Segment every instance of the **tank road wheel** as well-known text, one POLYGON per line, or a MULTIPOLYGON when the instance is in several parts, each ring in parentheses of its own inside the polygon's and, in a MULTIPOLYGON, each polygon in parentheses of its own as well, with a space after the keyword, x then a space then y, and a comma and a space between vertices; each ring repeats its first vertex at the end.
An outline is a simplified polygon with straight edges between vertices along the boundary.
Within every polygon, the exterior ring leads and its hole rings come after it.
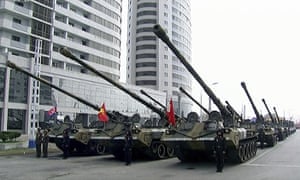
POLYGON ((157 159, 161 159, 165 158, 166 154, 166 149, 165 145, 158 142, 153 142, 153 145, 152 143, 151 148, 155 158, 157 159))
POLYGON ((244 144, 244 161, 247 161, 248 159, 248 148, 247 144, 244 144))
POLYGON ((161 159, 165 158, 166 154, 166 149, 165 145, 160 143, 159 145, 158 143, 157 150, 157 156, 160 160, 161 159))
POLYGON ((96 144, 96 153, 99 154, 104 154, 106 149, 105 145, 101 144, 96 144))
POLYGON ((244 145, 240 145, 239 148, 238 155, 241 163, 245 161, 245 146, 244 145))
POLYGON ((245 143, 245 160, 246 162, 249 158, 250 160, 251 155, 250 154, 250 147, 249 149, 250 146, 248 142, 246 145, 245 143))
POLYGON ((254 147, 253 142, 250 142, 250 151, 251 159, 254 155, 254 147))
POLYGON ((169 157, 173 157, 174 155, 174 149, 168 146, 166 146, 167 152, 167 156, 169 157))

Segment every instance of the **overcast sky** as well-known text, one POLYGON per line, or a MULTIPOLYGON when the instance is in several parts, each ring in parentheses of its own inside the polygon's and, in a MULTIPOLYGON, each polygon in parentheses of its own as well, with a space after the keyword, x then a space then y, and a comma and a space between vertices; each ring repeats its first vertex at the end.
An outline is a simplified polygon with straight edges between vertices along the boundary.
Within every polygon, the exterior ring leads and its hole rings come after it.
MULTIPOLYGON (((264 97, 272 113, 275 105, 279 116, 292 117, 300 120, 300 71, 299 61, 300 59, 300 0, 191 0, 192 6, 192 56, 193 60, 192 64, 202 79, 209 85, 216 95, 223 103, 226 99, 237 111, 241 112, 243 106, 246 106, 246 117, 254 116, 253 110, 240 83, 245 81, 249 91, 259 111, 263 114, 267 113, 261 99, 264 97)), ((195 81, 193 88, 193 96, 200 99, 202 93, 202 102, 204 106, 208 107, 208 97, 197 82, 195 81)), ((124 81, 125 74, 121 73, 121 80, 124 81)), ((122 3, 127 6, 126 0, 122 3)), ((124 23, 127 16, 123 17, 124 23)), ((124 8, 124 15, 127 8, 124 8)))

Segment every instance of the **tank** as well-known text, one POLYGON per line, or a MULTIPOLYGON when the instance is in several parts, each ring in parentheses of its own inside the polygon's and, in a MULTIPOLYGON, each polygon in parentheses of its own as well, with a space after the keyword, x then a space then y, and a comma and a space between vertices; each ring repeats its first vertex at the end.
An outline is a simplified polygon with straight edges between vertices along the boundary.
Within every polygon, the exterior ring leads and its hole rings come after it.
POLYGON ((256 155, 256 143, 257 137, 256 135, 248 136, 246 129, 235 126, 235 125, 238 120, 221 102, 205 82, 200 77, 191 65, 185 59, 171 42, 165 32, 159 25, 155 25, 153 30, 157 37, 159 37, 162 41, 168 45, 168 46, 201 86, 217 107, 219 111, 213 111, 209 112, 208 119, 204 121, 201 121, 193 119, 187 119, 187 121, 179 122, 176 127, 170 127, 162 137, 162 141, 167 143, 175 149, 175 155, 182 161, 199 160, 203 158, 212 156, 213 144, 216 133, 219 129, 223 129, 226 140, 227 148, 227 157, 229 161, 238 162, 244 162, 256 155))
POLYGON ((245 92, 248 98, 255 113, 256 117, 256 128, 259 135, 258 138, 259 136, 259 142, 263 142, 265 143, 269 146, 273 146, 276 144, 277 140, 275 129, 269 124, 267 123, 261 114, 260 115, 250 95, 245 82, 241 82, 241 85, 245 92), (260 138, 261 138, 265 139, 262 141, 260 138), (263 135, 264 133, 264 137, 263 135))
MULTIPOLYGON (((130 96, 157 114, 160 118, 148 119, 139 118, 139 116, 134 120, 128 118, 124 118, 128 125, 121 125, 116 129, 111 129, 109 132, 115 135, 109 137, 109 141, 108 145, 111 153, 118 159, 124 159, 124 154, 123 149, 125 141, 124 137, 125 135, 125 129, 129 129, 132 131, 133 141, 133 145, 132 149, 133 153, 133 158, 137 157, 141 155, 144 157, 148 157, 152 159, 159 159, 171 157, 173 156, 173 149, 164 143, 159 140, 167 128, 168 124, 167 117, 167 113, 163 110, 160 109, 149 103, 135 93, 131 92, 120 84, 114 81, 92 67, 72 54, 67 48, 62 48, 60 51, 63 55, 75 61, 80 64, 85 68, 94 73, 130 96)), ((101 133, 109 134, 106 131, 101 133)))
MULTIPOLYGON (((63 150, 62 145, 62 134, 64 130, 68 130, 70 135, 70 146, 69 150, 71 154, 79 154, 77 153, 84 154, 102 154, 107 152, 101 142, 94 140, 90 140, 90 135, 96 132, 95 127, 89 127, 83 128, 80 124, 76 124, 70 120, 69 116, 65 116, 64 121, 57 120, 53 123, 49 124, 45 126, 49 131, 49 143, 55 143, 59 149, 63 150)), ((96 110, 99 111, 99 107, 89 102, 84 99, 74 95, 52 84, 51 83, 24 70, 13 63, 7 60, 7 66, 8 66, 29 76, 41 82, 42 83, 47 85, 54 89, 63 93, 96 110)), ((99 122, 98 125, 99 127, 99 122)))

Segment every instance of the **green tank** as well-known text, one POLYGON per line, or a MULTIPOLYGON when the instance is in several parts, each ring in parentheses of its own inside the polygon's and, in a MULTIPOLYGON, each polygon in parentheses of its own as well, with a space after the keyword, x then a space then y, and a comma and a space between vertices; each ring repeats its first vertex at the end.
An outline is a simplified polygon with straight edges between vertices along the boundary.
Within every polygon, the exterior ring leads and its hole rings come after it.
MULTIPOLYGON (((64 130, 68 130, 70 135, 70 146, 69 150, 71 154, 78 153, 83 154, 101 154, 106 153, 105 149, 99 141, 95 140, 90 140, 91 134, 97 132, 94 127, 88 127, 84 128, 79 125, 72 122, 67 115, 62 122, 57 120, 53 123, 46 126, 49 131, 49 143, 55 143, 59 149, 63 150, 62 141, 62 134, 64 130)), ((98 111, 100 109, 98 106, 91 103, 82 98, 76 96, 54 85, 47 81, 28 72, 19 67, 12 62, 8 61, 6 65, 31 77, 41 82, 42 83, 47 85, 54 89, 55 89, 69 96, 90 107, 98 111)))
POLYGON ((256 127, 258 134, 258 141, 261 143, 265 143, 269 146, 273 146, 276 145, 277 141, 277 138, 275 130, 273 126, 265 121, 263 116, 260 114, 259 113, 252 99, 246 86, 245 82, 241 82, 241 85, 245 92, 251 104, 256 116, 256 127))
POLYGON ((132 130, 133 142, 133 157, 137 157, 141 155, 147 157, 154 159, 158 159, 170 157, 173 155, 173 149, 167 146, 160 139, 162 135, 165 131, 167 127, 168 123, 167 118, 167 113, 151 104, 146 101, 135 93, 131 92, 120 84, 114 81, 92 67, 72 54, 67 48, 63 48, 59 51, 65 56, 73 60, 80 64, 85 68, 90 71, 94 73, 130 96, 153 111, 158 114, 159 118, 157 119, 146 119, 135 116, 134 120, 130 118, 123 116, 123 118, 126 123, 120 124, 109 130, 101 131, 98 130, 98 134, 93 135, 92 134, 91 139, 96 138, 106 142, 109 148, 109 152, 113 154, 116 158, 120 159, 124 159, 124 154, 123 149, 125 141, 124 137, 126 128, 132 130), (104 140, 99 137, 99 134, 101 134, 108 140, 104 140), (158 123, 154 123, 155 120, 158 123))
POLYGON ((175 155, 182 161, 196 160, 212 156, 214 139, 218 130, 223 129, 227 147, 227 156, 228 160, 236 162, 243 162, 255 156, 256 152, 256 145, 257 135, 248 135, 247 129, 238 127, 238 118, 228 110, 221 102, 212 91, 200 77, 193 68, 180 53, 174 45, 173 45, 164 31, 159 25, 155 25, 153 31, 163 42, 165 42, 181 62, 201 86, 220 111, 215 111, 209 112, 208 119, 204 121, 200 121, 194 118, 190 119, 188 117, 186 121, 179 121, 175 127, 170 127, 163 136, 162 140, 175 149, 175 155))

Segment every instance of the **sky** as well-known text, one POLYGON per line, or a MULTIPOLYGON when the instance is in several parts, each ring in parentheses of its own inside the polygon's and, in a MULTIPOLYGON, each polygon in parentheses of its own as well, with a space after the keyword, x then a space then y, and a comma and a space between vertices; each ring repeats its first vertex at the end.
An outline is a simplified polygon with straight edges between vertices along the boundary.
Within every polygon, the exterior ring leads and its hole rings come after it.
MULTIPOLYGON (((254 117, 255 115, 250 103, 244 91, 240 85, 242 81, 245 82, 249 92, 258 110, 262 114, 267 114, 267 111, 262 101, 263 97, 273 114, 273 107, 276 107, 278 114, 294 120, 300 120, 300 83, 299 79, 300 75, 300 67, 298 62, 300 59, 300 0, 191 0, 192 7, 191 11, 192 27, 192 65, 199 75, 225 105, 225 100, 229 102, 238 112, 242 112, 243 107, 245 107, 245 117, 254 117)), ((203 106, 208 107, 208 97, 199 84, 194 79, 193 88, 193 96, 201 102, 203 106)), ((126 31, 127 1, 123 1, 123 33, 126 31)), ((124 65, 121 64, 121 81, 125 81, 124 65)), ((194 110, 198 111, 196 104, 194 110)), ((123 64, 126 58, 122 58, 123 64)), ((215 105, 211 108, 216 109, 215 105)))

